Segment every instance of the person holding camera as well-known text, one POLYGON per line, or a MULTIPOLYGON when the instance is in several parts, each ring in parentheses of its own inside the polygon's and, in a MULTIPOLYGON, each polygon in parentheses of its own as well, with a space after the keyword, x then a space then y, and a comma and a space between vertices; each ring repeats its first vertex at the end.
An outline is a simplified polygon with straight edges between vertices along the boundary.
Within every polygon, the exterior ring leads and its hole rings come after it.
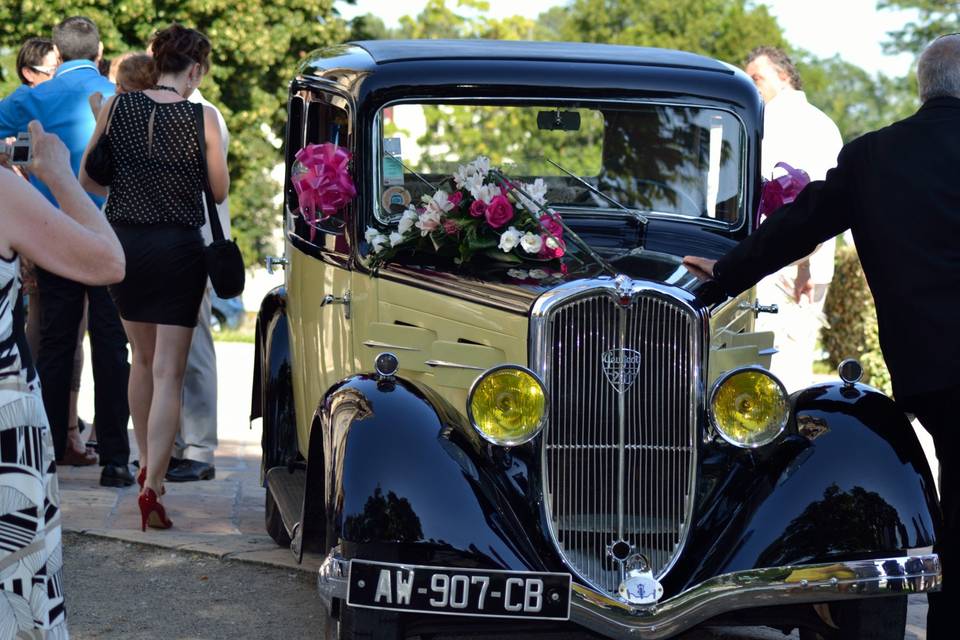
POLYGON ((215 200, 223 202, 229 188, 229 178, 217 120, 213 110, 187 101, 209 69, 210 42, 195 30, 175 24, 157 33, 152 42, 153 57, 158 73, 157 84, 151 89, 110 98, 101 111, 93 137, 85 154, 79 179, 86 189, 108 196, 105 212, 123 246, 128 265, 124 281, 110 288, 132 348, 133 359, 128 394, 140 456, 140 493, 141 525, 164 529, 173 526, 161 502, 163 483, 179 424, 187 356, 207 282, 203 240, 199 229, 204 223, 204 181, 206 173, 215 200), (102 135, 107 136, 112 154, 113 176, 108 189, 89 176, 87 161, 102 135))
MULTIPOLYGON (((101 286, 119 281, 124 277, 125 260, 118 239, 98 208, 84 192, 71 171, 68 147, 34 120, 29 125, 31 159, 25 165, 27 172, 44 183, 60 206, 59 210, 24 180, 5 167, 0 169, 0 258, 0 450, 0 493, 18 498, 0 501, 0 562, 4 578, 0 583, 0 599, 9 606, 0 626, 18 637, 67 638, 61 569, 62 561, 58 483, 55 473, 54 448, 37 375, 25 337, 18 260, 26 257, 48 273, 66 276, 86 285, 101 286)), ((5 166, 11 154, 0 152, 0 163, 5 166)))
MULTIPOLYGON (((79 454, 68 457, 69 402, 78 334, 86 296, 88 303, 88 325, 95 390, 95 423, 97 428, 99 461, 102 468, 100 484, 106 486, 130 486, 134 481, 128 465, 130 451, 127 430, 129 415, 126 389, 129 370, 126 339, 116 308, 105 287, 86 284, 67 274, 52 273, 41 267, 36 270, 41 294, 41 331, 37 367, 43 383, 44 402, 50 422, 57 459, 69 463, 83 462, 82 453, 71 448, 69 452, 79 454)), ((72 170, 77 175, 81 158, 96 124, 88 104, 88 96, 95 91, 112 96, 115 86, 100 74, 96 64, 103 50, 96 25, 89 18, 74 16, 61 21, 53 30, 53 41, 60 53, 62 62, 51 79, 31 89, 16 91, 0 103, 0 138, 26 131, 27 123, 37 119, 49 132, 57 135, 69 149, 72 170)), ((57 203, 50 188, 34 174, 30 181, 55 207, 57 203)), ((104 203, 102 197, 90 195, 91 201, 98 207, 104 203)))

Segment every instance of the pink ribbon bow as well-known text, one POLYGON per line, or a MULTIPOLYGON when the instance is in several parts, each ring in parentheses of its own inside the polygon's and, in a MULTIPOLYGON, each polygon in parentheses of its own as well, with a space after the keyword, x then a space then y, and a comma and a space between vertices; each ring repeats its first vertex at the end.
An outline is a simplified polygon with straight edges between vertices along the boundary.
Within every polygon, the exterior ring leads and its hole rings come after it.
POLYGON ((779 162, 774 167, 784 169, 786 174, 771 180, 763 182, 761 190, 761 198, 758 210, 758 219, 762 219, 783 206, 792 203, 810 181, 809 175, 804 170, 796 169, 784 162, 779 162))
POLYGON ((345 149, 332 143, 308 144, 296 153, 295 157, 300 166, 290 179, 299 197, 301 214, 312 226, 318 219, 317 211, 321 213, 318 220, 325 220, 356 196, 356 189, 348 170, 348 166, 351 156, 345 149))

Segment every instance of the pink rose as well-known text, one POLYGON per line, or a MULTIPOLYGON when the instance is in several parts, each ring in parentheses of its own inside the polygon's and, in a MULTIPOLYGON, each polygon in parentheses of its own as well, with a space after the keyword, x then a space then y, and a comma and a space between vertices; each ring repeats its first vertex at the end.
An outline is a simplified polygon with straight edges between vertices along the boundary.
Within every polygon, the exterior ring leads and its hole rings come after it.
POLYGON ((555 213, 552 217, 546 214, 542 214, 539 219, 541 227, 544 230, 547 237, 551 235, 559 239, 562 237, 563 232, 563 228, 559 222, 557 222, 559 215, 555 213))
POLYGON ((470 206, 469 212, 471 216, 478 218, 484 217, 487 208, 487 204, 483 200, 477 199, 470 206))
POLYGON ((449 196, 448 200, 454 207, 454 208, 458 207, 461 203, 463 199, 463 195, 460 191, 456 191, 451 195, 449 196))
POLYGON ((454 220, 446 219, 442 222, 445 233, 450 236, 458 235, 460 229, 458 224, 454 220))
POLYGON ((551 259, 558 259, 563 257, 565 253, 565 244, 562 239, 558 238, 555 240, 549 236, 543 235, 543 244, 539 254, 541 257, 551 259))
POLYGON ((485 216, 487 223, 493 228, 497 229, 502 227, 514 218, 514 210, 508 199, 503 195, 499 195, 492 198, 490 202, 486 207, 485 216))

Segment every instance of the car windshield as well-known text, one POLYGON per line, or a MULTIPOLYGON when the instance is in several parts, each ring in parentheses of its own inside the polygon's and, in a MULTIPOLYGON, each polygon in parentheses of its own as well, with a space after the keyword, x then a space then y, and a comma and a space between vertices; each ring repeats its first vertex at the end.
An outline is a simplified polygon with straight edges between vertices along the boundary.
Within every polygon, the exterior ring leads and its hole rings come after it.
POLYGON ((542 178, 547 187, 546 200, 555 208, 609 212, 624 207, 646 213, 703 220, 707 219, 736 226, 741 219, 745 136, 739 120, 727 111, 703 107, 638 104, 597 105, 592 107, 561 105, 418 104, 403 103, 383 108, 378 119, 380 144, 378 217, 385 222, 403 211, 408 203, 419 201, 462 165, 484 155, 507 176, 527 182, 542 178))

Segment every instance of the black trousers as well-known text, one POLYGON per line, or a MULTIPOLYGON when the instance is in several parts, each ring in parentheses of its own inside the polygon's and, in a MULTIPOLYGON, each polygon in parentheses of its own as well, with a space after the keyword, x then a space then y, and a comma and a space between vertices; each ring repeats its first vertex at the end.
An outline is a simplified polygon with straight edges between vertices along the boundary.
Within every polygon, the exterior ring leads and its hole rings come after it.
POLYGON ((41 307, 41 332, 37 368, 41 383, 44 404, 50 425, 57 460, 64 455, 67 439, 69 398, 74 357, 85 295, 89 302, 88 329, 95 389, 95 422, 98 440, 100 464, 127 465, 130 452, 127 427, 129 417, 127 394, 129 367, 126 335, 115 306, 105 287, 88 286, 37 268, 41 307))
POLYGON ((942 592, 928 594, 927 640, 953 639, 957 637, 956 617, 960 607, 960 560, 955 558, 960 531, 960 466, 954 467, 952 461, 960 456, 960 414, 957 409, 957 404, 960 399, 960 386, 905 399, 901 402, 905 408, 913 413, 933 438, 940 469, 940 499, 944 523, 943 529, 939 532, 934 550, 939 555, 944 576, 942 592))

